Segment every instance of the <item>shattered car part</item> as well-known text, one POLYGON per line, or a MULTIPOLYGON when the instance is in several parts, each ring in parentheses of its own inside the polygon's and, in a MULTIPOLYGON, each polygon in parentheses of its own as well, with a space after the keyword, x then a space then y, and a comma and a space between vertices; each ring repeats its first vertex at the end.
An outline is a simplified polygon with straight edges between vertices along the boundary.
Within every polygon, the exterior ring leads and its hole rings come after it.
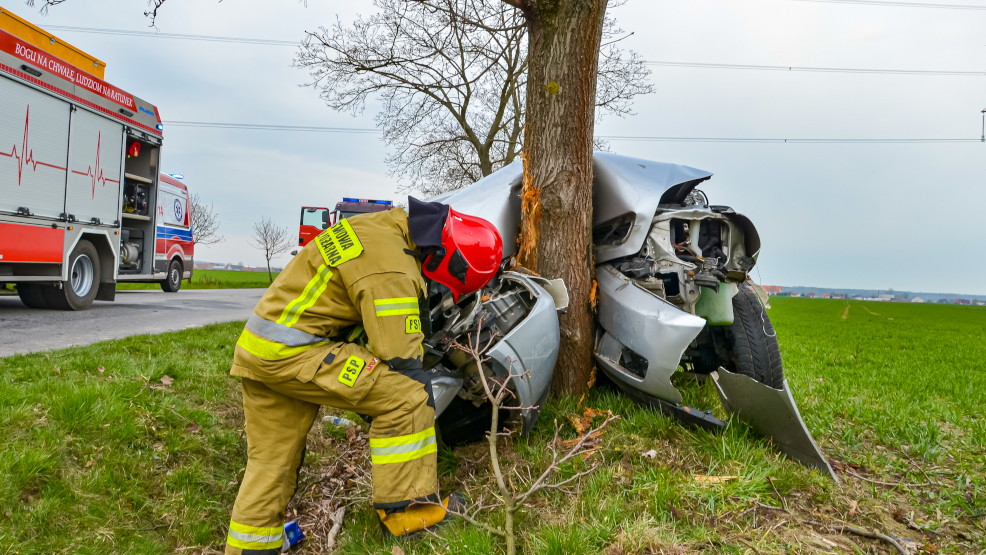
POLYGON ((597 277, 599 301, 597 319, 604 332, 597 341, 594 355, 600 366, 612 380, 654 397, 677 404, 682 401, 681 395, 671 383, 670 378, 677 368, 683 352, 707 324, 703 319, 683 311, 624 276, 607 263, 597 267, 597 277))
MULTIPOLYGON (((428 348, 425 365, 432 382, 436 418, 441 422, 444 414, 454 404, 458 415, 463 409, 460 400, 466 401, 482 413, 482 404, 487 403, 478 372, 504 379, 511 375, 510 388, 515 397, 516 414, 522 423, 522 431, 525 435, 535 423, 547 396, 560 343, 557 309, 567 307, 568 295, 563 280, 548 280, 512 272, 502 272, 490 288, 450 306, 440 292, 435 294, 434 308, 429 313, 431 324, 438 322, 443 326, 426 344, 428 348), (486 359, 481 369, 477 368, 474 360, 463 352, 450 348, 453 342, 476 341, 477 334, 481 345, 491 344, 482 354, 486 359)), ((455 426, 447 426, 450 442, 457 442, 455 426)), ((482 426, 481 418, 472 413, 465 418, 475 419, 482 426)))
POLYGON ((722 403, 727 412, 738 417, 764 436, 770 438, 780 451, 807 466, 815 468, 826 474, 838 483, 838 479, 827 460, 821 452, 803 421, 789 388, 786 379, 781 390, 771 388, 748 377, 721 369, 711 374, 722 403))

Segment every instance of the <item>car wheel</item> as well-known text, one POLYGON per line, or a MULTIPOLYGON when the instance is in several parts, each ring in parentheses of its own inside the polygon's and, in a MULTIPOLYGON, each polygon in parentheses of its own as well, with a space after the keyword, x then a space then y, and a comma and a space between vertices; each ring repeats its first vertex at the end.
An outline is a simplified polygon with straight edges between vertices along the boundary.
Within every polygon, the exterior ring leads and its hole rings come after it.
POLYGON ((18 295, 23 304, 30 308, 41 309, 48 308, 44 286, 33 283, 18 283, 16 287, 18 295))
POLYGON ((732 372, 744 375, 775 389, 783 388, 783 365, 775 332, 768 316, 754 291, 743 282, 733 300, 734 322, 728 326, 705 326, 706 338, 699 346, 698 353, 692 360, 696 373, 707 374, 722 367, 732 372))
POLYGON ((62 288, 47 286, 43 289, 49 308, 60 310, 82 311, 89 308, 97 295, 100 281, 100 267, 98 254, 94 246, 88 241, 80 240, 75 247, 69 257, 68 264, 69 268, 68 281, 62 283, 62 288))
POLYGON ((740 283, 738 292, 733 299, 734 320, 729 329, 731 338, 730 365, 726 366, 728 370, 745 375, 772 388, 781 389, 784 381, 782 361, 776 334, 767 313, 756 294, 746 283, 740 283))
POLYGON ((181 263, 176 259, 170 262, 168 266, 166 278, 161 283, 161 287, 163 291, 171 293, 179 292, 181 285, 183 272, 181 263))

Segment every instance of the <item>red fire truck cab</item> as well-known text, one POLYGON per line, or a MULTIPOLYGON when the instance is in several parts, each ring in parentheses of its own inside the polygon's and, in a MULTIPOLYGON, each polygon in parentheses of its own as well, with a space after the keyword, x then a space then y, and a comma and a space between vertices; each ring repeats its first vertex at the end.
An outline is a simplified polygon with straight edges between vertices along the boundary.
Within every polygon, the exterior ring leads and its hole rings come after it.
POLYGON ((347 218, 360 214, 384 211, 394 208, 392 201, 367 199, 344 198, 342 202, 337 203, 333 211, 326 207, 302 207, 301 212, 299 235, 299 246, 303 247, 322 231, 333 225, 343 218, 347 218))

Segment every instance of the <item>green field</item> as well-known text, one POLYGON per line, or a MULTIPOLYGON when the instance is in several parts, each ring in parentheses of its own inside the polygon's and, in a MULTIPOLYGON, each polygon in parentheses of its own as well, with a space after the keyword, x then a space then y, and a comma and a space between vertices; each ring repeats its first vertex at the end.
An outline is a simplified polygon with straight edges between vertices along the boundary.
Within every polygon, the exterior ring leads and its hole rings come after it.
MULTIPOLYGON (((183 281, 182 289, 220 289, 243 288, 266 288, 270 284, 267 272, 251 272, 220 270, 194 270, 192 279, 183 281)), ((116 290, 155 290, 160 289, 160 285, 156 283, 117 283, 116 290)), ((277 277, 278 273, 273 273, 273 278, 277 277)))
MULTIPOLYGON (((520 544, 524 553, 870 553, 890 553, 887 543, 827 531, 804 521, 851 525, 911 539, 928 553, 983 553, 986 548, 986 413, 986 308, 775 298, 770 312, 782 347, 787 375, 803 416, 824 451, 841 469, 842 488, 782 456, 740 423, 719 434, 689 430, 653 411, 637 407, 606 387, 596 387, 582 405, 615 411, 624 418, 603 436, 600 470, 566 492, 543 494, 519 515, 520 544), (715 483, 694 476, 736 476, 715 483), (652 448, 659 454, 652 460, 640 456, 652 448)), ((59 351, 0 358, 0 553, 209 553, 219 549, 246 457, 237 381, 227 375, 233 345, 242 325, 233 323, 153 336, 141 336, 59 351)), ((360 457, 344 451, 350 443, 340 430, 316 427, 309 439, 309 453, 292 510, 313 539, 301 553, 320 553, 326 527, 317 512, 320 502, 350 503, 339 553, 392 553, 393 542, 381 539, 364 479, 337 479, 361 474, 360 457), (346 488, 332 499, 327 495, 338 486, 346 488)), ((553 422, 580 410, 574 398, 550 401, 532 435, 505 447, 511 479, 520 486, 542 465, 553 422)), ((474 499, 493 488, 482 446, 467 446, 439 454, 443 491, 462 490, 474 499)), ((406 553, 491 553, 503 548, 498 539, 458 521, 431 535, 397 542, 406 553)), ((681 376, 676 380, 691 406, 715 407, 718 403, 709 387, 681 376)), ((487 516, 495 523, 502 516, 494 511, 487 516)))

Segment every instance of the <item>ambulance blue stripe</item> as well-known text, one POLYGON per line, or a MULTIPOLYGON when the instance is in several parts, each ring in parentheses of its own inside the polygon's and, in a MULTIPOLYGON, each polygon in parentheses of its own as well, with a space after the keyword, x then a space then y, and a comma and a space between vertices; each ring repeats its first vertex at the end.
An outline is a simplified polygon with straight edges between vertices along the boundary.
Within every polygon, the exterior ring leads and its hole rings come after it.
POLYGON ((185 229, 173 228, 161 226, 157 226, 157 234, 159 238, 173 239, 176 238, 180 240, 191 241, 192 239, 192 233, 191 229, 185 229))

